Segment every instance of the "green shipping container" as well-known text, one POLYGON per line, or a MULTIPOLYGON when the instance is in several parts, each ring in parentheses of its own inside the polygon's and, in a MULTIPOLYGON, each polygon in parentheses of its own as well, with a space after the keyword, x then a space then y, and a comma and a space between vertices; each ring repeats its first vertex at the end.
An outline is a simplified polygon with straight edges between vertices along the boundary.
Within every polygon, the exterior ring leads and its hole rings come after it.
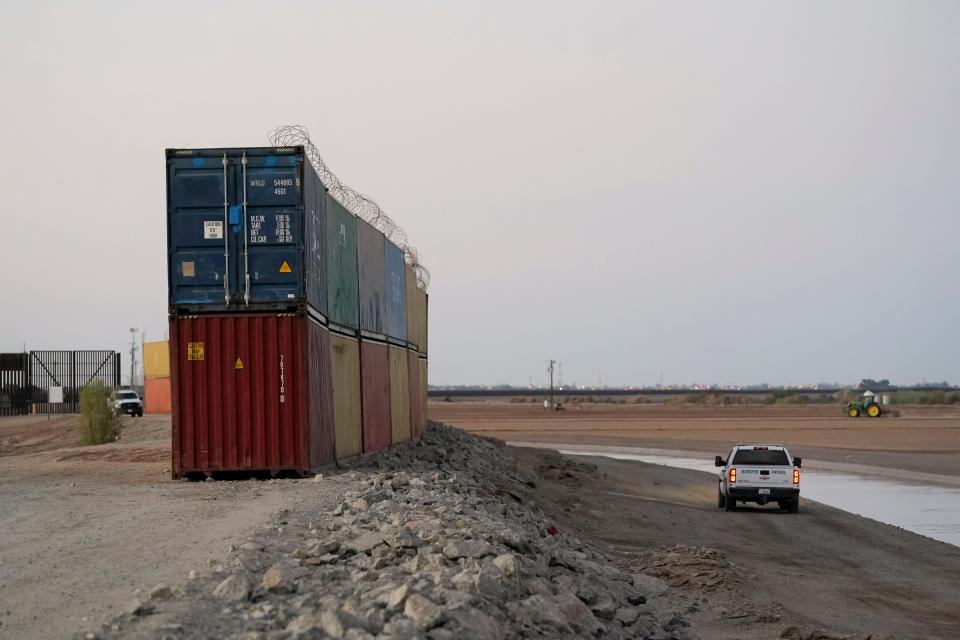
POLYGON ((359 329, 359 285, 357 255, 357 221, 355 216, 327 193, 326 197, 328 230, 327 239, 328 314, 330 322, 352 329, 359 329))

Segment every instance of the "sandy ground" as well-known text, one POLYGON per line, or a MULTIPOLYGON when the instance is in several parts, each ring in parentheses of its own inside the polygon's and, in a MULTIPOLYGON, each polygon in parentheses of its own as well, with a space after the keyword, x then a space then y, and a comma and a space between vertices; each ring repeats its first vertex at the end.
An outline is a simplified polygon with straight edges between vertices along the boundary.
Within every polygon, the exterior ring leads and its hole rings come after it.
MULTIPOLYGON (((797 516, 753 508, 730 514, 716 509, 714 478, 701 473, 596 457, 599 472, 595 479, 569 479, 543 474, 537 488, 549 502, 566 505, 554 515, 558 525, 616 552, 627 569, 660 575, 674 586, 670 603, 692 615, 700 638, 773 638, 791 624, 858 634, 885 632, 900 638, 960 638, 960 549, 808 501, 797 516)), ((137 593, 161 583, 184 584, 192 570, 202 573, 226 558, 230 544, 243 541, 283 510, 302 506, 302 481, 186 483, 169 481, 169 418, 129 419, 122 442, 96 447, 74 447, 73 418, 0 418, 0 638, 61 638, 94 629, 124 609, 137 593)), ((671 448, 713 454, 736 440, 774 439, 793 445, 796 453, 877 465, 889 460, 954 477, 960 449, 960 418, 955 413, 916 409, 899 418, 847 420, 824 408, 591 407, 544 415, 542 408, 488 403, 481 406, 443 404, 430 406, 431 417, 499 438, 671 448)), ((541 465, 544 452, 520 448, 517 453, 532 466, 541 465)))
POLYGON ((500 402, 430 402, 428 411, 431 418, 472 432, 511 441, 612 445, 702 453, 710 458, 727 452, 736 442, 772 442, 788 444, 792 454, 811 462, 832 463, 834 469, 853 471, 840 465, 856 465, 881 474, 892 468, 922 474, 960 477, 960 408, 900 407, 901 417, 845 418, 839 406, 766 406, 630 405, 580 404, 558 412, 545 411, 541 405, 500 402))
MULTIPOLYGON (((809 633, 820 629, 857 638, 883 633, 899 638, 960 638, 960 548, 805 500, 798 515, 782 513, 771 507, 745 507, 732 514, 717 508, 714 476, 699 472, 600 457, 580 458, 598 465, 597 478, 541 483, 541 490, 566 504, 566 511, 558 516, 558 526, 573 528, 582 539, 603 544, 620 557, 626 569, 659 575, 678 590, 671 596, 678 610, 691 611, 695 629, 701 638, 733 639, 776 638, 792 624, 809 633)), ((533 467, 540 458, 529 449, 519 449, 533 467)))
POLYGON ((190 483, 170 481, 169 417, 126 418, 122 442, 96 447, 74 447, 75 418, 0 418, 0 638, 62 638, 92 630, 124 609, 134 599, 138 590, 149 590, 158 583, 176 584, 186 581, 191 571, 203 572, 226 555, 230 544, 241 540, 283 508, 293 508, 302 492, 298 482, 266 481, 190 483))

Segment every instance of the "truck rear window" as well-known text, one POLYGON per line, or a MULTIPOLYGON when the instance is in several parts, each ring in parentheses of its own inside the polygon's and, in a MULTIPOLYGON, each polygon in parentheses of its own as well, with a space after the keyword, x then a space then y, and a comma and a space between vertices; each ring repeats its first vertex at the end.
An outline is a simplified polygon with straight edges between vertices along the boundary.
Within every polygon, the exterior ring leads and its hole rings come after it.
POLYGON ((777 450, 759 450, 741 449, 736 452, 733 462, 734 465, 745 465, 749 466, 758 465, 789 465, 788 457, 785 451, 781 449, 777 450))

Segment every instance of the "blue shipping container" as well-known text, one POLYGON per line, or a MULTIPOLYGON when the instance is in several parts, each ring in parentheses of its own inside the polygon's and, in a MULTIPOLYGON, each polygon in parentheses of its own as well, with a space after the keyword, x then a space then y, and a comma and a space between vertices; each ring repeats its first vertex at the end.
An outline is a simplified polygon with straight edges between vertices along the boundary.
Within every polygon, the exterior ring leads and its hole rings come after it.
POLYGON ((385 255, 387 298, 386 310, 387 314, 387 335, 391 338, 406 344, 407 334, 406 268, 403 251, 391 242, 385 241, 385 255))
POLYGON ((167 149, 167 193, 169 302, 173 310, 187 312, 257 311, 286 309, 307 305, 325 316, 327 311, 325 189, 301 148, 167 149))

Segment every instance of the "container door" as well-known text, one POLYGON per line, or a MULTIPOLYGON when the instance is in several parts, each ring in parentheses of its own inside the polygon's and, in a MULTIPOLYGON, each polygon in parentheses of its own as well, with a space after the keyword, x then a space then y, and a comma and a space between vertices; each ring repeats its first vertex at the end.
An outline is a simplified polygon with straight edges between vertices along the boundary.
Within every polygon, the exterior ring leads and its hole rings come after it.
POLYGON ((220 308, 241 309, 252 304, 285 302, 303 297, 302 268, 303 203, 302 196, 302 157, 298 155, 248 155, 244 150, 225 152, 182 152, 189 155, 175 155, 168 160, 168 220, 171 304, 208 305, 220 308))
POLYGON ((224 153, 219 157, 175 156, 168 161, 168 245, 170 253, 169 272, 171 304, 228 304, 235 296, 237 271, 235 262, 236 240, 231 230, 241 222, 235 194, 237 189, 236 167, 224 153))
POLYGON ((304 223, 302 157, 297 155, 268 155, 248 157, 240 185, 245 185, 245 191, 239 195, 246 211, 246 228, 240 230, 243 255, 242 269, 245 293, 252 303, 276 303, 302 299, 304 295, 303 282, 304 269, 302 248, 304 223))

